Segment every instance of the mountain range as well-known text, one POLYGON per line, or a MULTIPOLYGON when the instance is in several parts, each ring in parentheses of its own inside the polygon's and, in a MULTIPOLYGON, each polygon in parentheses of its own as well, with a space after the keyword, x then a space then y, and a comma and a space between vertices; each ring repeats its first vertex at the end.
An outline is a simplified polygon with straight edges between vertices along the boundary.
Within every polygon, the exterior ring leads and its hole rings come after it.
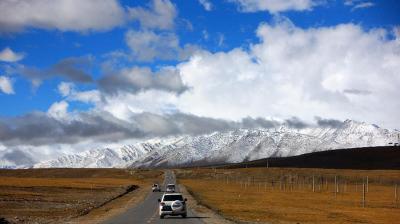
POLYGON ((77 154, 65 155, 55 159, 41 162, 34 164, 33 168, 69 167, 73 168, 82 167, 94 168, 117 167, 170 167, 242 162, 270 157, 282 157, 298 155, 306 153, 336 149, 387 145, 391 142, 399 142, 400 131, 383 129, 376 125, 347 120, 339 125, 331 126, 321 126, 301 128, 291 127, 287 125, 271 128, 239 129, 194 136, 187 135, 152 139, 130 145, 126 145, 116 148, 93 149, 77 154))

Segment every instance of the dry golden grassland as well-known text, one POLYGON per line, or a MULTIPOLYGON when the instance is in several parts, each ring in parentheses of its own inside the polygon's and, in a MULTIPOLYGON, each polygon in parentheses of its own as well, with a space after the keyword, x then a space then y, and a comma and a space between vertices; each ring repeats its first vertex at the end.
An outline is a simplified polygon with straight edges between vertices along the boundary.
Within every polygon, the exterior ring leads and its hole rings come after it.
POLYGON ((162 172, 158 171, 144 171, 117 169, 30 169, 26 170, 0 170, 0 218, 4 218, 12 223, 32 223, 36 222, 41 223, 57 223, 64 222, 89 213, 141 187, 147 187, 151 182, 161 180, 162 178, 162 172))
POLYGON ((384 223, 392 224, 400 222, 400 199, 398 199, 400 191, 397 186, 397 202, 395 193, 396 183, 400 184, 400 171, 365 171, 349 170, 317 169, 273 168, 243 168, 241 169, 185 169, 176 171, 179 182, 187 187, 199 202, 213 209, 229 219, 246 222, 291 223, 384 223), (365 193, 365 203, 363 207, 363 189, 365 193))

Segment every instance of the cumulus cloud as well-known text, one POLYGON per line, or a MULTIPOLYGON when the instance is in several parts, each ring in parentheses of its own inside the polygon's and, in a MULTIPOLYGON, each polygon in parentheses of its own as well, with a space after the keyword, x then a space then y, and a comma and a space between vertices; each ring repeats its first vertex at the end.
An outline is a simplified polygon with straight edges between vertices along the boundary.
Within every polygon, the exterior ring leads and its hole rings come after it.
POLYGON ((0 53, 0 61, 9 62, 16 62, 22 60, 24 58, 24 54, 23 53, 19 53, 15 52, 11 49, 9 47, 5 47, 0 53))
POLYGON ((0 2, 0 32, 11 32, 20 31, 29 27, 45 29, 57 29, 63 31, 96 31, 107 30, 123 24, 125 19, 125 12, 123 8, 117 0, 105 0, 101 1, 93 0, 37 0, 33 1, 27 0, 4 0, 0 2))
POLYGON ((65 101, 59 101, 61 102, 56 102, 51 105, 47 112, 47 114, 51 117, 55 118, 56 119, 66 119, 68 114, 68 108, 69 104, 65 101))
POLYGON ((74 86, 74 84, 69 82, 61 82, 58 86, 58 90, 60 94, 64 97, 68 96, 72 93, 74 86))
POLYGON ((213 8, 213 4, 208 0, 198 0, 201 5, 203 6, 206 11, 211 11, 213 8))
POLYGON ((289 118, 294 115, 312 123, 315 116, 329 117, 341 120, 352 118, 372 123, 377 123, 393 128, 400 126, 396 113, 400 108, 400 104, 396 96, 400 95, 398 88, 400 81, 398 74, 400 67, 400 47, 397 35, 394 39, 387 30, 381 29, 364 30, 361 26, 353 24, 343 24, 335 26, 303 29, 296 26, 289 21, 282 19, 273 24, 261 24, 256 31, 260 41, 251 45, 249 50, 238 48, 225 52, 198 52, 187 61, 178 65, 183 82, 192 88, 180 96, 178 100, 165 98, 180 111, 201 116, 238 120, 244 117, 268 117, 289 118))
POLYGON ((139 31, 129 30, 126 34, 125 39, 127 44, 132 51, 133 56, 139 60, 144 61, 151 61, 155 58, 165 60, 172 59, 176 58, 179 50, 179 38, 173 33, 167 32, 158 34, 152 31, 139 31))
POLYGON ((100 91, 96 89, 91 90, 81 91, 77 90, 75 84, 70 82, 61 82, 58 86, 58 92, 59 92, 61 96, 65 97, 65 100, 70 101, 77 101, 87 103, 97 103, 101 101, 102 96, 100 91))
POLYGON ((12 82, 10 78, 6 76, 0 76, 0 91, 6 94, 13 94, 15 93, 14 90, 12 82))
POLYGON ((156 73, 152 72, 150 68, 144 67, 133 67, 124 69, 117 74, 107 75, 98 81, 99 86, 101 90, 109 94, 115 94, 121 92, 125 92, 136 93, 140 91, 151 89, 156 89, 175 93, 180 94, 186 90, 187 88, 183 83, 178 70, 171 67, 165 67, 157 72, 156 73))
POLYGON ((237 3, 239 10, 244 12, 248 12, 267 11, 273 14, 286 11, 298 11, 311 10, 315 6, 319 4, 319 2, 314 0, 288 0, 284 1, 278 0, 230 0, 230 2, 237 3))
POLYGON ((147 8, 140 7, 128 8, 130 18, 134 20, 138 20, 143 28, 158 29, 163 30, 172 29, 174 26, 174 21, 177 14, 177 10, 172 2, 168 0, 152 0, 147 8))
POLYGON ((169 32, 162 32, 160 33, 148 30, 141 30, 137 31, 133 30, 129 30, 125 36, 125 41, 128 46, 131 50, 131 54, 127 57, 132 57, 136 60, 148 62, 156 59, 163 60, 184 60, 188 58, 195 52, 200 50, 199 46, 188 44, 182 47, 181 48, 179 39, 175 33, 169 32))
POLYGON ((93 81, 90 72, 91 66, 93 59, 91 56, 86 56, 82 57, 72 57, 63 59, 58 62, 49 68, 44 70, 32 67, 20 66, 19 71, 22 75, 26 77, 32 81, 34 85, 39 85, 43 80, 48 79, 54 77, 60 77, 77 82, 84 83, 89 83, 93 81))
POLYGON ((85 57, 72 57, 63 59, 54 65, 52 67, 48 72, 51 75, 56 75, 66 77, 74 81, 85 83, 91 82, 93 81, 90 74, 89 75, 86 71, 90 70, 90 67, 93 59, 89 56, 85 57))

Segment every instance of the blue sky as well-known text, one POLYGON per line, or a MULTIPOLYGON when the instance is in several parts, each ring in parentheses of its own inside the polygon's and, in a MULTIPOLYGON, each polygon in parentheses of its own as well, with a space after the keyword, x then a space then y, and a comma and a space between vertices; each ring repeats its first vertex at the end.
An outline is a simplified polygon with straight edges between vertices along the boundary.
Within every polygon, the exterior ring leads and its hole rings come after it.
MULTIPOLYGON (((66 125, 57 128, 63 133, 73 120, 89 124, 94 117, 113 122, 108 127, 121 135, 116 139, 105 139, 111 141, 137 137, 166 135, 180 133, 202 133, 208 130, 181 129, 183 120, 176 121, 176 116, 189 116, 196 119, 210 119, 215 122, 240 122, 246 118, 282 121, 293 119, 312 125, 320 118, 340 120, 351 119, 373 123, 389 128, 400 128, 400 121, 396 116, 400 108, 398 97, 400 58, 400 5, 398 1, 338 0, 293 0, 287 1, 263 0, 169 0, 131 1, 105 0, 100 4, 96 1, 63 0, 13 1, 0 1, 0 122, 8 131, 0 140, 5 146, 22 144, 18 141, 26 139, 29 145, 48 145, 61 143, 42 136, 19 136, 19 125, 36 116, 66 125), (127 130, 117 125, 121 121, 130 123, 135 127, 127 130)), ((88 137, 96 138, 105 133, 88 133, 88 137)), ((52 132, 53 124, 46 131, 52 132)))
MULTIPOLYGON (((0 37, 0 50, 9 47, 14 51, 23 53, 25 57, 17 63, 42 69, 50 67, 58 61, 68 57, 75 57, 91 55, 95 58, 90 70, 92 76, 97 78, 103 75, 100 69, 100 65, 104 59, 104 55, 117 50, 129 51, 123 38, 127 29, 141 29, 137 21, 132 21, 121 27, 113 28, 107 31, 96 32, 86 31, 81 32, 69 31, 63 32, 56 28, 42 29, 32 26, 18 32, 10 32, 4 31, 0 37)), ((274 15, 266 11, 251 12, 245 13, 238 11, 238 5, 228 1, 210 1, 213 10, 207 11, 195 0, 188 1, 173 1, 178 13, 173 31, 179 36, 181 44, 195 44, 212 52, 225 51, 238 47, 246 47, 251 43, 258 42, 255 31, 260 23, 268 23, 274 20, 274 15), (207 32, 208 39, 204 39, 207 32), (219 43, 223 37, 223 44, 219 43)), ((372 6, 365 8, 353 9, 356 5, 367 1, 357 1, 352 5, 345 5, 343 1, 328 1, 316 6, 311 10, 281 12, 280 15, 288 18, 297 26, 304 28, 315 27, 332 26, 343 23, 353 23, 361 25, 365 29, 383 28, 390 29, 400 24, 400 18, 398 14, 400 6, 397 1, 371 1, 372 6)), ((24 114, 35 110, 46 111, 52 103, 61 99, 56 93, 58 83, 64 80, 58 78, 47 80, 39 87, 35 89, 31 88, 29 81, 22 77, 17 72, 10 75, 13 81, 15 94, 0 94, 0 101, 3 106, 0 112, 2 116, 11 116, 24 114)), ((144 64, 154 68, 168 64, 178 64, 179 60, 155 60, 144 64)), ((121 7, 135 7, 139 6, 148 7, 147 1, 120 1, 121 7)), ((1 63, 1 73, 7 75, 7 69, 8 63, 1 63)), ((85 109, 90 108, 74 103, 69 109, 85 109)), ((127 62, 127 65, 143 65, 142 62, 133 61, 127 62)), ((96 88, 92 85, 83 86, 79 88, 96 88)))

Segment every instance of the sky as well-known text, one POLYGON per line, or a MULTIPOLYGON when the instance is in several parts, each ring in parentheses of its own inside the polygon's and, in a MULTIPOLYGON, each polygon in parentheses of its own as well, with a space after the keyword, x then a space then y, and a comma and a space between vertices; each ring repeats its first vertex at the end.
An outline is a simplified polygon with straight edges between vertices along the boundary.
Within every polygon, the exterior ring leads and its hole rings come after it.
POLYGON ((382 1, 356 0, 163 0, 140 1, 116 0, 1 0, 0 7, 0 149, 3 153, 14 151, 51 155, 63 152, 72 152, 109 145, 128 143, 134 140, 185 134, 194 135, 237 128, 269 128, 279 124, 287 124, 299 128, 324 124, 334 124, 349 119, 375 124, 388 129, 400 128, 399 112, 400 108, 400 3, 395 0, 382 1))

